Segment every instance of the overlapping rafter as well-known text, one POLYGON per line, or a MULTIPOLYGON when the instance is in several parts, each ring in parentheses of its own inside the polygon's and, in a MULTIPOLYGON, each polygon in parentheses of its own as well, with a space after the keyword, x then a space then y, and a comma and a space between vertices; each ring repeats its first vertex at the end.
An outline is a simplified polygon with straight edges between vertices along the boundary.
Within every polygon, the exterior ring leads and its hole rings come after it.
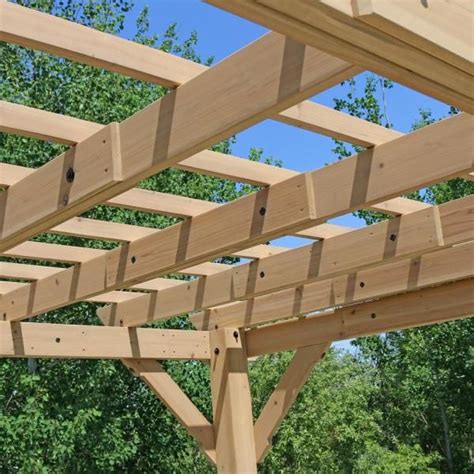
POLYGON ((0 249, 3 257, 39 260, 40 264, 0 261, 0 353, 4 357, 117 358, 143 379, 197 441, 205 455, 223 471, 254 471, 271 444, 271 438, 312 369, 332 341, 466 317, 473 313, 473 197, 434 206, 401 197, 405 193, 455 177, 473 178, 473 133, 472 44, 466 24, 473 12, 460 2, 434 1, 427 6, 379 0, 207 0, 278 31, 270 33, 211 68, 45 14, 0 0, 0 39, 174 89, 170 93, 123 122, 104 125, 0 101, 0 131, 71 145, 70 149, 37 170, 1 163, 0 173, 0 249), (360 72, 367 68, 463 109, 460 114, 407 135, 343 114, 306 99, 360 72), (367 150, 325 168, 304 174, 207 150, 212 144, 267 118, 363 146, 367 150), (256 193, 223 205, 138 188, 139 181, 170 166, 257 186, 256 193), (295 356, 253 427, 246 358, 270 352, 297 349, 295 356), (210 361, 213 421, 207 420, 158 363, 159 359, 194 359, 210 361), (182 222, 161 230, 82 218, 79 214, 99 204, 178 217, 182 222), (83 300, 110 304, 97 313, 106 327, 20 322, 27 318, 83 300), (395 216, 390 221, 356 230, 327 223, 330 218, 365 207, 395 216), (120 246, 111 251, 29 241, 42 232, 116 241, 120 246), (198 331, 178 331, 135 328, 150 321, 197 311, 191 318, 198 331), (285 234, 318 239, 313 244, 292 250, 264 243, 285 234), (255 260, 234 266, 215 263, 215 259, 229 254, 255 260), (178 273, 197 277, 187 283, 168 277, 178 273))

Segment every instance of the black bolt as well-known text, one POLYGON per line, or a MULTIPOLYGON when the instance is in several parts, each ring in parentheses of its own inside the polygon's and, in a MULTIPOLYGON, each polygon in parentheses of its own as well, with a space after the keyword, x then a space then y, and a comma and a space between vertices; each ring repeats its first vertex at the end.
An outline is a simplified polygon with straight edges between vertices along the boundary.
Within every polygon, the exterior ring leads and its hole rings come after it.
POLYGON ((66 178, 67 182, 72 183, 74 180, 75 176, 75 172, 73 168, 71 167, 67 170, 66 174, 66 178))
POLYGON ((360 286, 361 288, 365 287, 365 283, 364 282, 360 282, 360 286))
POLYGON ((238 331, 234 331, 233 334, 234 338, 238 339, 239 334, 238 331))
POLYGON ((259 272, 261 273, 259 274, 261 278, 264 278, 265 276, 265 272, 261 271, 263 272, 259 272))
POLYGON ((397 238, 396 234, 391 234, 390 237, 389 237, 392 242, 394 242, 397 238))
POLYGON ((376 318, 376 314, 374 313, 372 313, 371 316, 372 319, 375 319, 376 318))
POLYGON ((215 348, 214 350, 214 354, 217 355, 218 355, 220 351, 219 352, 219 348, 215 348))
POLYGON ((133 256, 131 258, 131 262, 133 265, 136 261, 136 258, 137 257, 133 256))
POLYGON ((266 209, 265 207, 261 207, 259 211, 260 215, 263 216, 266 214, 266 209))
POLYGON ((58 337, 55 339, 56 343, 59 343, 60 342, 60 338, 58 337))

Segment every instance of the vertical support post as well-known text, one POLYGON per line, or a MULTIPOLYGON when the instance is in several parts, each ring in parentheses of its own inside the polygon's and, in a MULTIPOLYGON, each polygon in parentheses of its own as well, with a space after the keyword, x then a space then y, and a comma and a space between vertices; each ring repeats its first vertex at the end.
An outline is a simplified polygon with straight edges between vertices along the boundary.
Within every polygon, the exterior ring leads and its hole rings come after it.
POLYGON ((248 374, 247 354, 245 344, 245 331, 229 328, 223 328, 210 332, 211 356, 211 363, 210 367, 216 449, 217 468, 219 473, 256 473, 256 456, 250 390, 248 374))

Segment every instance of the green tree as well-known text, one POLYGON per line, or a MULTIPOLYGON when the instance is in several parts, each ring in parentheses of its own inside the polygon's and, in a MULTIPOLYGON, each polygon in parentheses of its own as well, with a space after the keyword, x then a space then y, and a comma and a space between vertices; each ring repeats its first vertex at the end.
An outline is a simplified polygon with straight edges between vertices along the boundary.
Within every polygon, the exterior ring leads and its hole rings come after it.
MULTIPOLYGON (((382 424, 385 435, 384 446, 391 449, 399 442, 419 444, 425 453, 439 453, 441 458, 440 469, 449 472, 472 472, 473 407, 474 401, 472 382, 474 378, 473 367, 472 337, 474 326, 472 319, 360 339, 354 342, 359 349, 362 362, 370 361, 376 369, 379 388, 373 395, 373 408, 383 413, 382 424)), ((372 74, 358 79, 366 82, 362 94, 358 95, 355 78, 349 82, 346 96, 335 101, 337 109, 387 127, 393 126, 388 119, 386 95, 392 84, 372 74)), ((409 197, 435 204, 439 204, 474 193, 474 184, 468 180, 457 178, 431 186, 421 192, 411 193, 409 197)), ((440 119, 434 117, 429 109, 421 109, 418 117, 414 118, 412 129, 416 130, 440 119)), ((355 213, 369 224, 390 218, 383 214, 365 211, 355 213)), ((337 141, 335 151, 342 159, 358 149, 337 141)), ((446 116, 457 114, 457 109, 447 108, 446 116)))

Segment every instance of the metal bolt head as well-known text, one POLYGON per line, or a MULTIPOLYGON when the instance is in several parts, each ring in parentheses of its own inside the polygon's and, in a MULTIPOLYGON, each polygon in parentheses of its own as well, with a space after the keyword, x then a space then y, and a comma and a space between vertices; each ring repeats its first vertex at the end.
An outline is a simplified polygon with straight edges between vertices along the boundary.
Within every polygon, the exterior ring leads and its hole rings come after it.
POLYGON ((74 181, 75 177, 75 172, 73 168, 71 166, 66 172, 66 180, 68 183, 72 183, 74 181))
POLYGON ((264 216, 266 213, 266 209, 265 207, 261 207, 259 210, 259 214, 262 216, 264 216))
POLYGON ((391 234, 389 238, 393 243, 397 238, 397 235, 395 234, 391 234))
POLYGON ((220 351, 219 348, 215 348, 214 350, 214 354, 217 355, 218 355, 220 351))

